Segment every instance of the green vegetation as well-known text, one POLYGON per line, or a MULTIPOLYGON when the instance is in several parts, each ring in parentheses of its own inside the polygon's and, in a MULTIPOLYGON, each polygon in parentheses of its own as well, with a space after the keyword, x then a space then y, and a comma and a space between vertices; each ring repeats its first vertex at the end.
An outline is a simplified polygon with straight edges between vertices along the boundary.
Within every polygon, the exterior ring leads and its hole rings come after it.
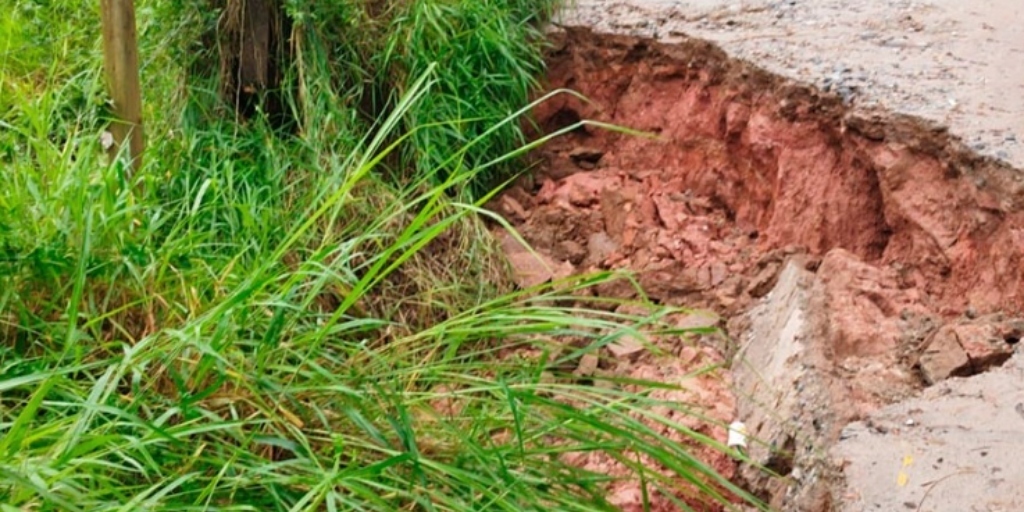
POLYGON ((603 491, 609 478, 565 464, 562 453, 600 451, 620 460, 649 491, 713 502, 744 494, 690 455, 691 447, 661 437, 651 425, 667 424, 697 443, 715 444, 651 411, 686 409, 684 404, 660 403, 642 393, 541 378, 558 335, 582 336, 590 344, 557 357, 565 361, 596 350, 644 319, 570 309, 560 297, 614 276, 600 275, 557 289, 515 291, 480 218, 483 184, 500 179, 522 149, 517 117, 541 65, 532 20, 550 6, 545 1, 413 1, 390 8, 380 27, 357 31, 366 12, 355 2, 306 3, 287 3, 296 25, 295 64, 288 74, 304 100, 291 102, 300 129, 283 134, 258 116, 242 123, 209 109, 216 94, 184 79, 196 36, 215 16, 186 1, 139 0, 138 9, 148 142, 145 167, 134 177, 104 155, 99 141, 105 120, 96 2, 81 0, 17 0, 0 18, 0 378, 0 510, 607 510, 603 491), (396 91, 379 97, 381 118, 366 120, 357 109, 365 81, 394 84, 396 91), (660 473, 638 461, 637 454, 665 469, 660 473))

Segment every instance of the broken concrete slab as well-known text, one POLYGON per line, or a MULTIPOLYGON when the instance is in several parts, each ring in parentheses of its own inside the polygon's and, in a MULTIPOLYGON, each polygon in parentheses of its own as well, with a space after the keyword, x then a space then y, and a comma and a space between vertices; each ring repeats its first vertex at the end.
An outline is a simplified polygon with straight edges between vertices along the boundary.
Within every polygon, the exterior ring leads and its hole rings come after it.
MULTIPOLYGON (((774 289, 743 318, 745 334, 732 366, 739 403, 738 420, 746 423, 751 441, 748 455, 754 463, 740 470, 747 484, 771 499, 773 508, 786 511, 830 510, 842 502, 841 510, 899 510, 922 499, 927 489, 893 491, 897 481, 881 464, 901 463, 906 451, 902 439, 908 428, 920 429, 921 422, 931 422, 914 454, 930 449, 951 451, 946 460, 959 448, 953 441, 961 438, 976 444, 1024 442, 1024 368, 995 379, 983 374, 991 388, 950 388, 943 379, 985 371, 1009 358, 1020 322, 997 315, 953 322, 934 331, 918 361, 922 375, 942 391, 927 390, 921 399, 916 397, 919 387, 899 335, 909 328, 905 311, 928 312, 896 285, 890 272, 861 261, 846 251, 834 250, 825 255, 817 275, 808 270, 801 256, 785 261, 774 289), (1006 413, 987 410, 995 403, 987 397, 998 394, 1001 406, 1011 411, 1020 403, 1021 414, 1012 415, 1021 430, 1016 441, 1000 440, 989 418, 1003 418, 999 429, 1006 429, 1006 413), (841 460, 829 455, 830 446, 849 436, 858 436, 869 445, 852 447, 841 460), (944 414, 957 418, 943 421, 928 401, 956 392, 944 414), (851 492, 836 493, 845 475, 850 479, 851 492), (853 457, 860 468, 851 474, 849 459, 853 457), (846 427, 868 415, 868 423, 846 427)), ((907 507, 916 510, 971 510, 964 501, 952 506, 941 500, 929 508, 907 507)), ((937 468, 919 480, 925 489, 943 476, 937 468)), ((1017 497, 1005 491, 991 503, 1009 504, 1017 497)), ((989 469, 988 480, 1007 478, 996 470, 989 469)), ((948 475, 967 470, 968 466, 949 466, 948 475)), ((1011 467, 1002 458, 994 467, 1011 467)), ((958 460, 969 460, 968 454, 960 454, 958 460)), ((954 378, 948 382, 970 382, 954 378)))
POLYGON ((842 408, 843 400, 825 376, 825 357, 820 343, 816 343, 809 292, 815 278, 797 258, 784 264, 774 290, 745 316, 750 324, 733 364, 733 373, 738 399, 738 420, 746 424, 750 442, 748 455, 755 464, 742 467, 740 473, 747 485, 772 500, 773 509, 796 510, 824 510, 828 494, 826 485, 829 466, 817 449, 844 424, 845 414, 823 404, 834 404, 842 408), (783 478, 777 478, 761 468, 770 469, 783 478))
POLYGON ((953 378, 925 390, 919 397, 884 408, 844 428, 841 441, 830 451, 834 461, 843 467, 843 480, 834 493, 833 503, 837 511, 884 511, 911 510, 924 512, 1009 511, 1024 510, 1024 489, 1019 480, 1024 473, 1024 388, 1024 357, 1018 354, 1003 367, 969 378, 953 378))
POLYGON ((879 407, 911 395, 918 386, 917 376, 903 363, 896 348, 898 335, 904 327, 898 311, 915 305, 891 281, 889 274, 860 260, 848 252, 837 248, 824 257, 818 273, 809 272, 806 257, 796 255, 783 263, 775 286, 759 303, 730 327, 746 331, 732 365, 739 403, 739 421, 746 423, 751 441, 749 455, 753 463, 740 471, 748 484, 773 500, 772 505, 780 510, 807 511, 827 510, 831 499, 829 488, 840 472, 824 455, 846 424, 879 407))

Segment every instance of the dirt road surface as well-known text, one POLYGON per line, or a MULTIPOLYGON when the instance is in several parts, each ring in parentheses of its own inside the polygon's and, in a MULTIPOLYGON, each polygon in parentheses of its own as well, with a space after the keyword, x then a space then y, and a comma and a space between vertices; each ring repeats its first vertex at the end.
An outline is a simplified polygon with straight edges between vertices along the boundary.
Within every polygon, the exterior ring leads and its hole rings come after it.
POLYGON ((559 23, 591 27, 595 30, 649 37, 670 43, 686 35, 716 42, 732 56, 746 59, 770 71, 840 93, 852 103, 865 108, 876 106, 942 123, 980 154, 996 157, 1019 168, 1024 167, 1024 4, 1019 0, 989 0, 975 3, 961 0, 600 0, 579 0, 562 15, 559 23))

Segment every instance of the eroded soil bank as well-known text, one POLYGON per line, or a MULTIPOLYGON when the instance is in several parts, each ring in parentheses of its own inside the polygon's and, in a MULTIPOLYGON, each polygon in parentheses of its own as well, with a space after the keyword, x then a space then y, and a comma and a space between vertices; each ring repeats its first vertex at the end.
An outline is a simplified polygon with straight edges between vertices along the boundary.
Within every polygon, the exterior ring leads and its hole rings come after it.
POLYGON ((1024 55, 1024 5, 1018 0, 988 0, 984 2, 965 2, 961 0, 813 0, 574 0, 559 15, 559 24, 590 27, 594 30, 672 42, 688 36, 708 40, 720 45, 732 56, 746 59, 774 73, 834 91, 859 108, 877 108, 904 113, 942 123, 982 154, 993 155, 1019 168, 1024 165, 1024 69, 1017 64, 1024 55))
MULTIPOLYGON (((712 418, 726 424, 740 416, 768 446, 750 455, 788 478, 781 482, 741 466, 736 477, 778 506, 793 510, 842 509, 842 465, 824 455, 846 425, 947 378, 977 374, 1008 360, 1024 330, 1024 173, 975 154, 940 127, 900 115, 863 114, 849 109, 839 98, 765 72, 750 63, 731 59, 712 44, 691 39, 672 46, 626 36, 597 35, 583 28, 555 32, 555 48, 549 56, 548 89, 569 88, 584 94, 589 102, 566 94, 542 105, 534 114, 547 134, 586 118, 648 132, 646 138, 590 126, 557 139, 539 154, 541 172, 507 191, 491 207, 511 221, 541 256, 540 261, 500 233, 523 285, 600 269, 634 270, 645 295, 657 303, 707 308, 725 317, 733 344, 705 347, 693 365, 715 357, 734 368, 733 374, 701 383, 712 418), (776 422, 763 411, 789 416, 776 422)), ((666 361, 642 355, 620 373, 643 367, 665 375, 666 361)), ((626 282, 597 289, 600 295, 634 299, 637 291, 626 282)), ((618 503, 625 508, 633 507, 628 488, 618 503)), ((706 430, 724 441, 726 431, 718 426, 706 430)), ((713 461, 716 467, 732 464, 723 457, 713 461)))

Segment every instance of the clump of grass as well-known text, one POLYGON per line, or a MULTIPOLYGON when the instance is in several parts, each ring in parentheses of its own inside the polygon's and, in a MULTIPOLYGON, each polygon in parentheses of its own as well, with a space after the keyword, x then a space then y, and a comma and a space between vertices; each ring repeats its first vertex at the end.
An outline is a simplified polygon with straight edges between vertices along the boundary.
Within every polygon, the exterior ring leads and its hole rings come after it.
MULTIPOLYGON (((557 0, 386 0, 370 2, 343 0, 335 2, 293 1, 282 4, 287 15, 288 47, 271 51, 297 64, 282 79, 282 91, 265 91, 264 105, 273 111, 281 92, 293 100, 288 105, 289 115, 308 125, 314 112, 324 112, 316 102, 315 88, 327 87, 344 93, 337 97, 371 123, 391 112, 419 77, 432 67, 435 82, 430 94, 408 109, 401 121, 403 131, 411 134, 385 164, 392 180, 403 182, 428 177, 434 186, 443 183, 447 176, 464 172, 474 174, 460 189, 478 198, 521 170, 514 161, 503 162, 483 168, 484 164, 510 153, 526 143, 520 123, 504 123, 498 131, 491 128, 530 101, 544 67, 542 52, 545 42, 541 28, 556 6, 557 0), (472 140, 477 148, 453 160, 448 148, 466 146, 472 140)), ((196 95, 195 113, 199 117, 224 110, 213 91, 236 88, 231 68, 212 72, 239 52, 237 28, 245 23, 238 17, 242 11, 239 0, 174 0, 193 22, 179 36, 180 41, 210 40, 205 49, 195 47, 181 58, 193 64, 190 79, 194 88, 207 92, 196 95), (204 15, 210 4, 224 8, 221 16, 204 15)), ((334 119, 345 124, 349 119, 334 119)))
MULTIPOLYGON (((440 2, 429 0, 412 0, 394 20, 384 56, 395 58, 395 66, 408 77, 420 76, 429 66, 437 66, 438 82, 432 94, 411 108, 408 117, 408 127, 419 127, 412 138, 409 161, 414 162, 421 173, 438 174, 435 182, 443 181, 445 176, 480 168, 491 160, 516 150, 526 142, 519 123, 504 124, 499 130, 491 130, 494 125, 509 116, 527 102, 544 67, 541 51, 544 40, 540 28, 555 6, 553 0, 465 0, 454 2, 440 2), (474 140, 478 147, 460 159, 452 161, 446 148, 463 146, 474 140)), ((481 172, 474 184, 473 192, 479 197, 515 172, 507 165, 500 165, 481 172)))
MULTIPOLYGON (((103 154, 98 140, 105 113, 93 102, 73 98, 102 96, 97 52, 85 51, 68 60, 51 48, 14 67, 0 68, 0 81, 33 93, 5 97, 0 141, 7 145, 0 215, 0 510, 606 510, 607 477, 564 463, 563 453, 599 451, 623 462, 652 491, 711 503, 749 497, 690 455, 691 446, 666 439, 651 428, 655 407, 685 409, 636 392, 546 380, 547 360, 514 354, 547 353, 560 335, 589 336, 590 344, 570 356, 596 350, 622 328, 623 317, 560 306, 578 289, 611 277, 599 275, 561 290, 514 291, 508 285, 505 267, 478 218, 480 204, 449 199, 496 160, 510 160, 485 141, 517 118, 492 119, 491 130, 466 132, 464 142, 432 146, 439 170, 459 161, 462 170, 441 180, 432 172, 397 183, 378 170, 383 160, 434 126, 418 126, 417 110, 445 85, 440 68, 425 67, 371 131, 359 122, 311 25, 297 41, 303 97, 300 134, 284 137, 259 116, 242 125, 193 117, 178 90, 185 67, 168 50, 168 40, 187 32, 188 18, 157 21, 169 4, 148 0, 139 5, 150 148, 141 173, 131 177, 103 154), (637 466, 631 454, 641 454, 665 468, 654 473, 637 466), (24 73, 46 61, 45 73, 24 73)), ((54 0, 72 22, 52 25, 78 34, 95 21, 90 9, 69 0, 54 0)), ((716 444, 680 426, 669 425, 697 443, 716 444)))

